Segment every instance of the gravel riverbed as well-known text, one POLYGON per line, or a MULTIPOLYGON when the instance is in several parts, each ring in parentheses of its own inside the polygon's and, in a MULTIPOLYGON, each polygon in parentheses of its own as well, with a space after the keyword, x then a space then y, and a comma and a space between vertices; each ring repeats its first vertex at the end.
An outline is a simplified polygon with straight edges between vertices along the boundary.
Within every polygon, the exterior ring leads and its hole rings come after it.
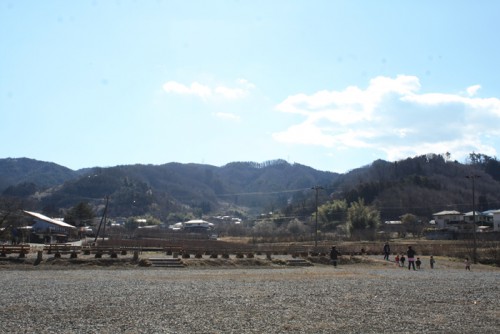
POLYGON ((393 266, 362 265, 330 266, 319 265, 311 267, 283 268, 214 268, 206 269, 118 268, 35 270, 10 268, 0 270, 0 284, 2 291, 0 301, 0 332, 6 333, 281 333, 498 333, 500 329, 500 270, 474 270, 470 272, 457 268, 411 271, 393 266))

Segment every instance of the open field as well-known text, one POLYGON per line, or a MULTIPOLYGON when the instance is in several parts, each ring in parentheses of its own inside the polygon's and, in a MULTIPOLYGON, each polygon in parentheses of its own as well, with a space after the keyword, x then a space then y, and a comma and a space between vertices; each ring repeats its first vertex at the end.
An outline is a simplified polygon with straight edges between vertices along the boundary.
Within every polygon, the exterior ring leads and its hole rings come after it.
POLYGON ((365 257, 362 261, 336 267, 318 264, 312 267, 258 266, 202 266, 208 259, 190 259, 191 265, 183 269, 146 268, 135 266, 112 265, 104 268, 61 265, 62 261, 42 266, 12 264, 0 267, 0 282, 2 289, 0 321, 4 333, 287 333, 495 333, 500 329, 500 269, 488 266, 473 264, 471 273, 464 271, 461 261, 438 257, 435 270, 429 270, 426 262, 423 270, 416 271, 400 268, 377 257, 365 257))

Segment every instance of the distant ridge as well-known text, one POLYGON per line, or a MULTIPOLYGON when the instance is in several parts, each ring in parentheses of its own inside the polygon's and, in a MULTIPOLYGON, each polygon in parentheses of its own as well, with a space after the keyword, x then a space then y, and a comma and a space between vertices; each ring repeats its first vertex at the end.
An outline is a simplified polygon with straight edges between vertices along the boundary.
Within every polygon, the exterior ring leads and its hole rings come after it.
POLYGON ((56 210, 66 210, 81 202, 87 202, 99 210, 105 197, 110 196, 110 215, 127 216, 151 215, 163 219, 177 212, 189 212, 197 216, 213 213, 236 212, 250 212, 254 214, 265 212, 283 212, 287 215, 306 217, 314 211, 315 205, 312 187, 320 185, 319 204, 335 199, 342 199, 350 203, 362 198, 366 204, 375 206, 379 209, 383 220, 398 220, 401 215, 411 213, 424 218, 444 209, 456 210, 463 212, 471 210, 471 181, 465 177, 472 173, 477 176, 475 183, 476 209, 483 210, 500 209, 500 163, 494 158, 479 154, 471 154, 471 162, 467 164, 450 161, 441 155, 429 154, 392 162, 379 160, 344 174, 320 171, 300 164, 292 164, 280 159, 260 163, 250 162, 232 162, 220 167, 193 163, 185 164, 173 162, 160 165, 124 165, 104 168, 98 167, 75 171, 53 163, 24 158, 0 159, 0 191, 3 196, 16 196, 31 204, 26 209, 34 211, 49 208, 56 210))

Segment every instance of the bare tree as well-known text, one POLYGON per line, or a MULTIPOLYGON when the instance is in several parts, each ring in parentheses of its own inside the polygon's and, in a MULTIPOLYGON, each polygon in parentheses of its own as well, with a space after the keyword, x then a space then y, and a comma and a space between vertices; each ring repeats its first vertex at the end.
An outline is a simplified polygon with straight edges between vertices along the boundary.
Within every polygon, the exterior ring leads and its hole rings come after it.
POLYGON ((14 197, 2 196, 0 199, 0 226, 7 225, 9 221, 11 221, 14 217, 19 215, 22 208, 22 201, 19 199, 14 197))

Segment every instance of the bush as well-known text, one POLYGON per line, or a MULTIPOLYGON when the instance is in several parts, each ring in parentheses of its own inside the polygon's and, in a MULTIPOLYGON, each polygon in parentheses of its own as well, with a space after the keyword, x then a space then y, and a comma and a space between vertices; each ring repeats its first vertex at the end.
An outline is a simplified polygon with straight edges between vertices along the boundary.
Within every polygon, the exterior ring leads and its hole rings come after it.
POLYGON ((146 259, 141 259, 138 264, 139 266, 144 267, 150 267, 152 265, 150 261, 146 259))

